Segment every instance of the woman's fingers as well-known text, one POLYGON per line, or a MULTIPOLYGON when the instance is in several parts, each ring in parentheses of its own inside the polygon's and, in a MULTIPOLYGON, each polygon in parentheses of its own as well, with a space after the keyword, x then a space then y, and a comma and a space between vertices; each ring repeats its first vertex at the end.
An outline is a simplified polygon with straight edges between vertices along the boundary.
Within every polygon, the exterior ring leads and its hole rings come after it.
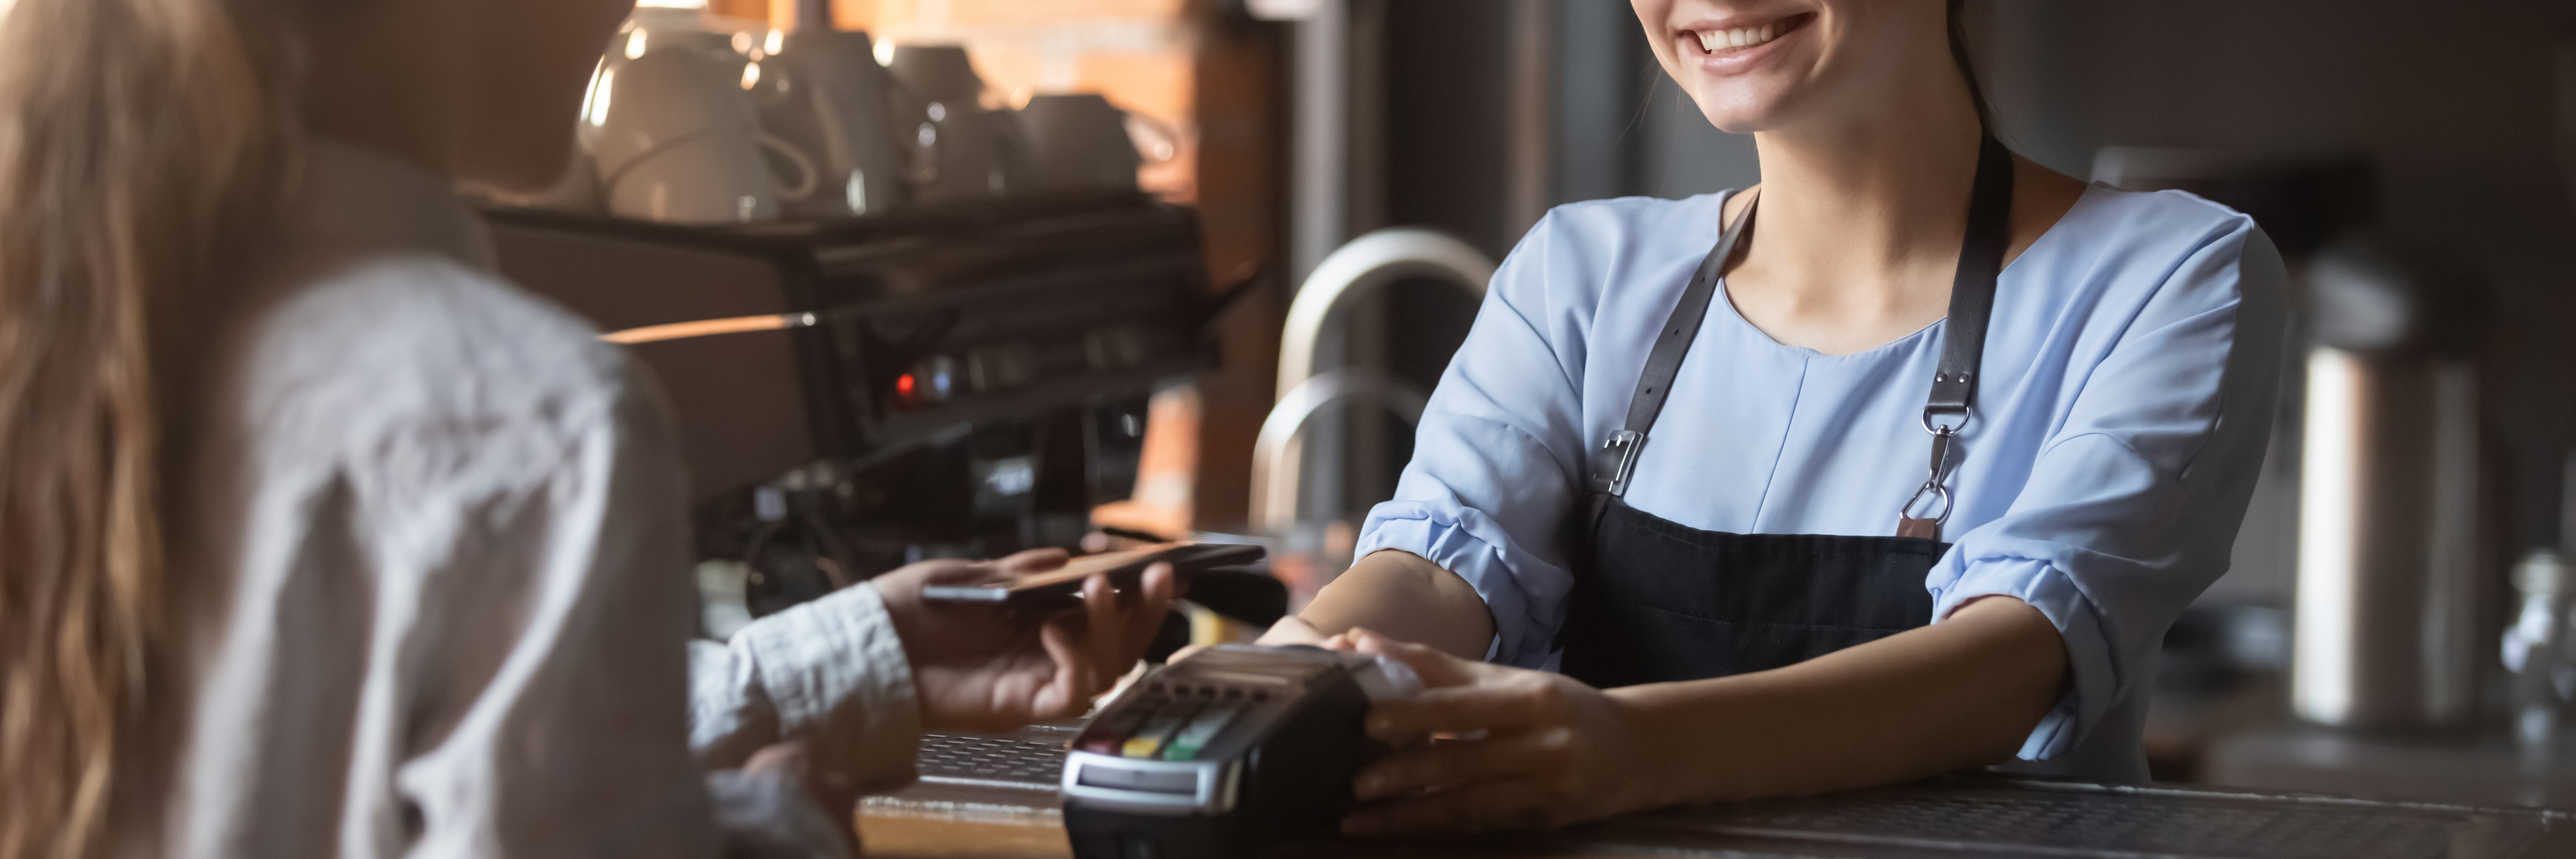
POLYGON ((1413 669, 1427 687, 1434 688, 1465 685, 1475 682, 1483 672, 1485 665, 1459 659, 1432 647, 1393 639, 1362 628, 1354 628, 1340 635, 1349 641, 1351 648, 1360 652, 1385 656, 1400 662, 1413 669))
POLYGON ((1363 769, 1354 782, 1355 797, 1364 803, 1429 788, 1452 787, 1561 768, 1567 746, 1564 728, 1498 734, 1488 739, 1465 741, 1440 741, 1405 749, 1363 769))
POLYGON ((1363 835, 1397 832, 1552 827, 1569 819, 1563 793, 1536 779, 1509 779, 1372 804, 1354 811, 1343 823, 1344 832, 1363 835))
POLYGON ((1481 731, 1529 728, 1558 724, 1564 720, 1563 691, 1532 671, 1533 679, 1513 677, 1485 683, 1430 689, 1409 699, 1391 699, 1373 703, 1366 725, 1369 734, 1381 740, 1403 741, 1433 733, 1466 734, 1481 731))

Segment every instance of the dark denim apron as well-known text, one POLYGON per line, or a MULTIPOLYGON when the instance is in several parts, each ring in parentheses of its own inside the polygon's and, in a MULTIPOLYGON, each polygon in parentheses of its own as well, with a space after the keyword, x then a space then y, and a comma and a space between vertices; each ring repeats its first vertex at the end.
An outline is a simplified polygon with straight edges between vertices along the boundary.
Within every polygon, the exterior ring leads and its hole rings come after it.
POLYGON ((1896 536, 1737 534, 1693 529, 1630 507, 1622 501, 1640 451, 1716 294, 1723 271, 1755 215, 1758 199, 1748 204, 1698 269, 1646 360, 1625 422, 1591 459, 1591 490, 1574 528, 1577 577, 1560 637, 1563 673, 1597 687, 1702 679, 1782 667, 1930 623, 1933 604, 1924 582, 1932 566, 1949 547, 1938 534, 1949 513, 1950 441, 1969 418, 1986 326, 2008 236, 2013 171, 2010 153, 1989 136, 1981 145, 1965 236, 1946 319, 1942 352, 1922 423, 1932 439, 1928 479, 1898 512, 1896 536), (1914 507, 1927 500, 1941 505, 1937 516, 1914 517, 1914 507))

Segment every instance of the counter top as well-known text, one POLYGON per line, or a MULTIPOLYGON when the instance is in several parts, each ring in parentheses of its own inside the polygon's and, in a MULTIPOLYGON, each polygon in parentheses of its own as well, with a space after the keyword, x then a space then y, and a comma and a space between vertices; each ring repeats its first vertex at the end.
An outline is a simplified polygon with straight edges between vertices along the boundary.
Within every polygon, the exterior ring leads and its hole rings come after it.
MULTIPOLYGON (((1342 841, 1290 855, 1385 857, 1572 857, 1649 855, 1699 857, 1859 857, 1863 859, 1980 856, 2083 857, 2239 857, 2243 859, 2405 859, 2576 856, 2576 812, 2155 785, 2110 785, 1976 773, 1829 796, 1668 809, 1553 831, 1342 841)), ((1070 857, 1054 790, 1029 774, 960 768, 960 754, 978 742, 1044 747, 1057 729, 1039 729, 1009 739, 936 738, 924 748, 924 781, 897 793, 865 799, 856 821, 871 857, 1008 859, 1070 857)))

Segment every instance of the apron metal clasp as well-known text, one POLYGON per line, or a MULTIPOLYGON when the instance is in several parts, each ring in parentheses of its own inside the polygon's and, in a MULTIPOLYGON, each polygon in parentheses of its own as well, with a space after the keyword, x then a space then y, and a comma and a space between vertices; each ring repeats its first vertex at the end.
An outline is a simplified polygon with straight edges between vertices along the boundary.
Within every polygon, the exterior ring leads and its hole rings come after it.
POLYGON ((1926 480, 1899 509, 1899 536, 1937 538, 1940 526, 1945 523, 1953 509, 1953 499, 1946 485, 1950 449, 1960 425, 1965 423, 1965 414, 1957 424, 1933 425, 1930 420, 1931 412, 1927 410, 1925 416, 1925 428, 1933 437, 1926 480), (1918 517, 1913 515, 1914 506, 1923 502, 1927 493, 1936 496, 1940 504, 1937 516, 1918 517))
POLYGON ((1646 437, 1644 433, 1623 429, 1611 434, 1602 447, 1603 458, 1616 457, 1611 461, 1598 463, 1593 477, 1594 491, 1617 496, 1623 496, 1646 437))

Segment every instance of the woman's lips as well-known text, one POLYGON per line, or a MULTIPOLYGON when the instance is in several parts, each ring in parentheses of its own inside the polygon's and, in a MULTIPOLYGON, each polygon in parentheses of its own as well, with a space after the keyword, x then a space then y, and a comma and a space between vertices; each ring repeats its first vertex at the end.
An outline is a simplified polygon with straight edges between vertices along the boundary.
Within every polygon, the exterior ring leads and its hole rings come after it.
POLYGON ((1767 44, 1800 28, 1812 18, 1814 13, 1801 13, 1761 24, 1731 27, 1713 27, 1685 30, 1684 34, 1696 40, 1705 56, 1717 57, 1747 51, 1767 44))

